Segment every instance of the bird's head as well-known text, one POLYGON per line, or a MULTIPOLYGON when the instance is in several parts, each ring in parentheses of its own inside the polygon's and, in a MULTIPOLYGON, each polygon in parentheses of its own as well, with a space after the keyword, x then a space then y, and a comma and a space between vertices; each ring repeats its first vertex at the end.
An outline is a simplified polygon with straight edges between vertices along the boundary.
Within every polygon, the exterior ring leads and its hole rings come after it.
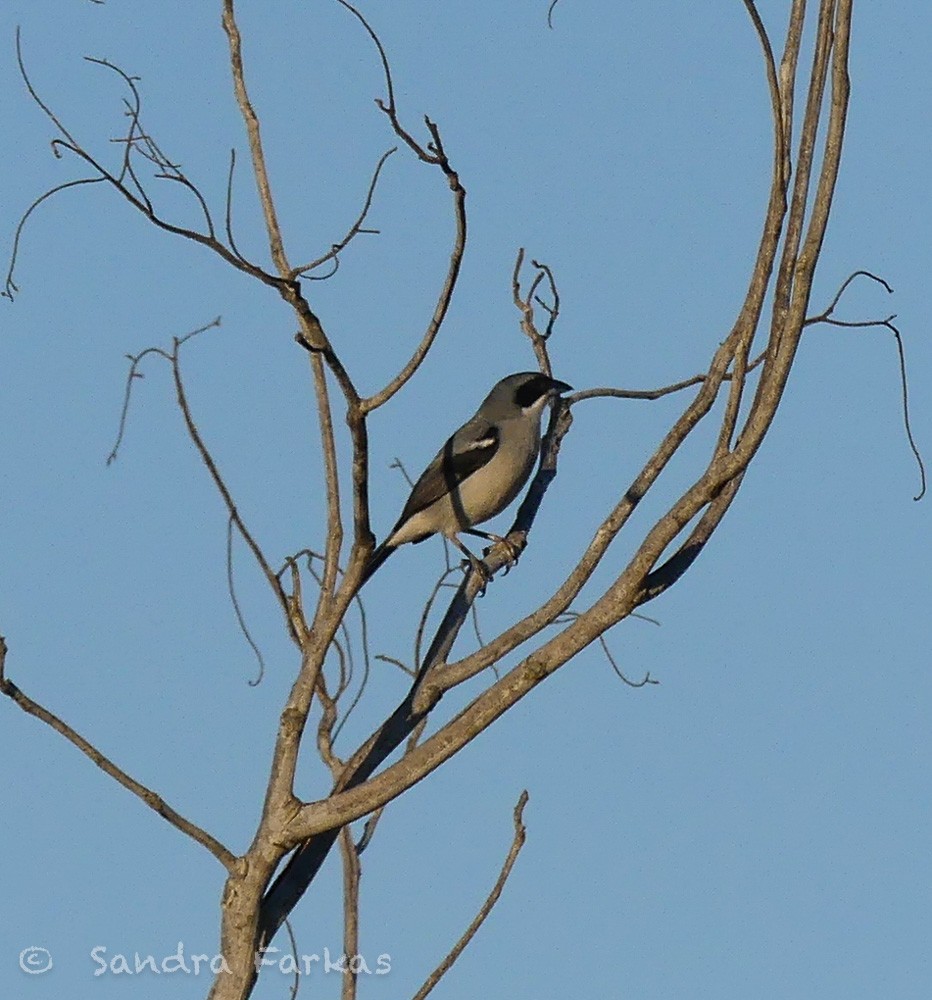
POLYGON ((522 372, 510 375, 499 381, 490 392, 483 406, 495 411, 501 409, 513 412, 517 410, 526 413, 540 413, 547 402, 555 396, 573 389, 570 385, 539 372, 522 372))

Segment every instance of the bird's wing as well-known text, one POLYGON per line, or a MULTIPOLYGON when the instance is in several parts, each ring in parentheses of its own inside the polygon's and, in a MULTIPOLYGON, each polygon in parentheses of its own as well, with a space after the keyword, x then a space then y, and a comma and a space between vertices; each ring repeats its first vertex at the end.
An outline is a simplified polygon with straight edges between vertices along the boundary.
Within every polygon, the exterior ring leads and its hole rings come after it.
POLYGON ((499 430, 493 423, 484 420, 468 422, 448 440, 415 484, 396 525, 395 530, 408 519, 453 490, 469 476, 490 461, 499 446, 499 430))

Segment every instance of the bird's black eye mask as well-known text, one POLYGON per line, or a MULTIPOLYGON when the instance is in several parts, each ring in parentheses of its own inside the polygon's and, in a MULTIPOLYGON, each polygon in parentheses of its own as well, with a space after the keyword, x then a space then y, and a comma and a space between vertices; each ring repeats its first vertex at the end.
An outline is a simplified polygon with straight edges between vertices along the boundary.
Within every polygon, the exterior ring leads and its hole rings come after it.
POLYGON ((515 402, 523 409, 528 408, 553 389, 553 380, 542 374, 525 382, 515 391, 515 402))

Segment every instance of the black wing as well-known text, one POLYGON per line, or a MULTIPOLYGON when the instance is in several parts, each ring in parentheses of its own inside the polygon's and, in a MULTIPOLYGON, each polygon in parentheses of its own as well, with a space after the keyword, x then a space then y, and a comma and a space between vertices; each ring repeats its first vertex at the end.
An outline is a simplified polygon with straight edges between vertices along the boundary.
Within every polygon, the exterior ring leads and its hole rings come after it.
POLYGON ((474 427, 465 426, 454 434, 435 457, 416 483, 395 526, 395 530, 409 518, 427 507, 446 494, 450 493, 469 476, 490 461, 499 447, 499 432, 496 426, 483 422, 482 426, 474 427))

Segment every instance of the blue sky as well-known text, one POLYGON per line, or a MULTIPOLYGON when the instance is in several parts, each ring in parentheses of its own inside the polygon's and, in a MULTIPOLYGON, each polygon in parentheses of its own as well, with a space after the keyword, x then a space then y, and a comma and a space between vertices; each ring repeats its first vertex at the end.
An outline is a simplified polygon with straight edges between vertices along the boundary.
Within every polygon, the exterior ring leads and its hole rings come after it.
MULTIPOLYGON (((895 345, 885 330, 808 330, 779 415, 720 531, 686 578, 648 609, 662 627, 629 619, 608 636, 622 669, 661 682, 635 691, 621 684, 596 647, 580 655, 441 770, 391 807, 363 861, 362 954, 391 956, 391 974, 370 977, 360 996, 409 997, 469 922, 494 880, 511 839, 511 807, 526 787, 528 840, 498 908, 436 993, 438 997, 806 998, 925 998, 932 994, 929 614, 930 517, 903 431, 895 345)), ((0 621, 11 679, 235 851, 246 847, 257 818, 275 721, 297 664, 273 606, 241 545, 235 549, 238 598, 268 665, 261 686, 226 592, 224 511, 184 433, 167 368, 152 358, 137 385, 120 459, 109 467, 129 355, 222 316, 222 325, 187 346, 182 360, 192 406, 246 517, 274 560, 322 540, 322 492, 306 360, 293 342, 294 322, 278 299, 199 249, 156 232, 100 186, 65 192, 36 212, 21 242, 15 303, 0 302, 0 621)), ((364 6, 391 57, 401 115, 413 130, 429 112, 467 189, 471 229, 461 285, 438 344, 418 378, 371 422, 373 523, 384 533, 407 495, 393 458, 417 472, 499 376, 534 365, 509 296, 517 247, 553 266, 564 307, 551 348, 556 374, 576 386, 657 387, 700 371, 738 312, 756 246, 768 183, 770 120, 757 43, 740 2, 609 4, 561 0, 548 31, 545 1, 476 6, 397 0, 364 6)), ((2 831, 0 994, 13 997, 204 996, 207 975, 98 975, 91 954, 216 953, 221 866, 104 776, 55 734, 5 701, 0 707, 2 831), (30 945, 49 949, 55 968, 40 977, 21 972, 17 956, 30 945)), ((20 85, 12 45, 17 23, 33 82, 70 128, 106 157, 122 127, 119 81, 81 56, 107 57, 141 78, 145 124, 220 210, 230 146, 241 154, 235 192, 237 242, 266 259, 216 4, 9 0, 0 14, 0 66, 5 142, 0 208, 4 254, 21 211, 44 189, 80 174, 49 152, 52 129, 20 85)), ((816 312, 856 268, 880 273, 896 292, 856 283, 842 303, 845 319, 898 315, 909 363, 913 429, 928 459, 932 445, 930 282, 932 112, 928 72, 932 17, 925 3, 857 7, 847 148, 813 301, 816 312)), ((295 260, 319 256, 355 217, 375 162, 395 141, 372 99, 384 93, 376 53, 356 22, 334 2, 240 4, 247 65, 287 240, 295 260)), ((312 302, 365 392, 379 387, 407 356, 429 317, 452 237, 448 191, 440 177, 401 150, 387 164, 369 220, 382 234, 357 239, 333 280, 312 286, 312 302)), ((491 636, 550 592, 685 402, 599 400, 581 404, 528 553, 480 602, 482 629, 491 636)), ((400 552, 366 589, 374 649, 408 660, 419 606, 442 559, 438 542, 400 552)), ((698 469, 711 443, 708 430, 664 477, 619 538, 580 606, 601 592, 647 526, 698 469)), ((331 864, 294 916, 301 953, 339 952, 338 867, 331 864)), ((342 740, 345 753, 398 701, 405 681, 396 669, 380 662, 342 740)), ((301 795, 317 797, 328 780, 310 753, 300 769, 301 795)), ((193 221, 190 202, 163 183, 164 210, 193 221)), ((284 997, 290 983, 272 969, 254 995, 284 997)), ((301 995, 337 995, 337 976, 317 975, 301 995)), ((760 3, 761 14, 779 37, 784 4, 760 3)))

